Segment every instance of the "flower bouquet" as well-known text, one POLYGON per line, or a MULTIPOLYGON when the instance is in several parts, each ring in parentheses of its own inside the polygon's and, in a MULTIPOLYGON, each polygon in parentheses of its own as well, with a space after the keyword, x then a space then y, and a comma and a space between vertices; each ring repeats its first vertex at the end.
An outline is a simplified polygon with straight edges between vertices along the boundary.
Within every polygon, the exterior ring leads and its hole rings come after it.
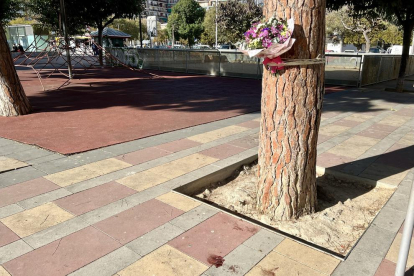
MULTIPOLYGON (((246 41, 242 50, 240 50, 251 57, 265 58, 263 63, 265 66, 270 63, 273 64, 279 64, 284 63, 279 56, 291 49, 295 41, 295 39, 291 37, 294 27, 294 23, 293 19, 286 20, 278 19, 272 16, 267 22, 263 21, 254 23, 250 29, 244 34, 246 41)), ((283 69, 283 66, 272 66, 271 69, 272 73, 276 73, 277 70, 283 69)))

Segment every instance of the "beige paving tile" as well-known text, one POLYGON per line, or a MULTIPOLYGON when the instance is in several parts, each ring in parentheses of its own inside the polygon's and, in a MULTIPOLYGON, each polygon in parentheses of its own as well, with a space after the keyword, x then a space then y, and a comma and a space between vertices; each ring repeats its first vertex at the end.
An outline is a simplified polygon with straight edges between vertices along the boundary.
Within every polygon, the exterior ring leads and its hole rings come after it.
POLYGON ((0 172, 11 170, 27 166, 28 164, 15 159, 6 157, 4 156, 0 156, 0 172))
POLYGON ((186 212, 200 205, 201 203, 184 196, 177 193, 171 192, 168 193, 163 195, 156 198, 157 199, 178 209, 182 210, 186 212))
POLYGON ((409 146, 414 145, 414 132, 411 132, 407 134, 396 143, 404 145, 409 146))
POLYGON ((98 173, 101 175, 107 174, 116 171, 132 166, 131 164, 122 161, 114 158, 109 158, 111 159, 107 159, 92 163, 82 166, 87 169, 98 173))
POLYGON ((301 263, 314 269, 325 274, 331 274, 340 262, 339 260, 333 257, 307 246, 301 244, 295 241, 288 239, 284 239, 274 250, 282 255, 301 263))
POLYGON ((200 275, 209 268, 200 262, 193 259, 188 256, 187 255, 168 245, 164 245, 126 268, 117 273, 116 275, 123 276, 150 275, 169 276, 189 276, 200 275))
POLYGON ((11 276, 1 265, 0 267, 0 276, 11 276))
POLYGON ((351 128, 349 127, 348 127, 337 125, 330 124, 326 126, 322 126, 319 131, 319 133, 324 135, 331 136, 336 136, 344 132, 349 129, 351 128))
POLYGON ((340 144, 327 151, 328 152, 334 154, 348 157, 353 158, 357 158, 364 153, 370 148, 381 140, 377 139, 371 138, 370 137, 358 136, 357 135, 352 137, 340 144))
MULTIPOLYGON (((402 237, 402 233, 398 233, 395 238, 385 258, 390 261, 397 263, 398 256, 402 237)), ((414 266, 414 243, 412 240, 410 247, 409 255, 408 257, 407 264, 407 268, 410 268, 414 266)))
POLYGON ((219 160, 219 159, 207 156, 199 153, 195 153, 195 154, 190 155, 172 162, 175 166, 177 166, 187 173, 189 172, 200 168, 206 166, 219 160))
POLYGON ((353 114, 345 118, 346 120, 350 120, 359 122, 363 122, 368 120, 374 117, 375 116, 360 114, 356 113, 358 114, 353 114))
POLYGON ((227 127, 212 131, 197 135, 189 137, 188 138, 188 139, 201 143, 206 143, 222 138, 235 134, 248 130, 249 129, 244 127, 238 126, 230 126, 228 127, 227 127))
POLYGON ((396 186, 400 184, 400 183, 405 177, 408 174, 409 170, 404 171, 400 172, 400 170, 386 165, 375 163, 373 163, 359 175, 361 177, 370 179, 383 182, 384 183, 396 186))
POLYGON ((172 179, 200 168, 220 160, 215 158, 207 156, 202 154, 197 153, 185 157, 157 167, 148 170, 155 174, 158 174, 165 178, 172 179))
POLYGON ((245 276, 264 276, 268 275, 299 276, 319 276, 326 275, 314 270, 309 267, 302 264, 286 257, 274 251, 270 253, 251 270, 245 276))
POLYGON ((256 121, 261 122, 261 118, 260 117, 255 119, 252 121, 256 121))
POLYGON ((117 182, 138 191, 141 191, 157 185, 165 182, 171 179, 164 177, 161 175, 148 170, 117 180, 117 182))
POLYGON ((141 191, 157 185, 195 170, 202 167, 215 162, 219 160, 202 154, 196 153, 174 161, 164 164, 142 172, 117 180, 118 183, 125 185, 138 191, 141 191))
POLYGON ((21 237, 25 237, 70 219, 73 218, 73 215, 65 211, 53 203, 48 203, 22 212, 2 219, 0 221, 21 237))
POLYGON ((412 119, 411 117, 407 116, 391 115, 393 116, 386 117, 378 123, 383 124, 397 127, 401 126, 407 122, 411 119, 412 119))
POLYGON ((80 182, 93 178, 100 176, 98 172, 87 169, 83 166, 79 167, 60 172, 43 177, 62 187, 64 187, 80 182))

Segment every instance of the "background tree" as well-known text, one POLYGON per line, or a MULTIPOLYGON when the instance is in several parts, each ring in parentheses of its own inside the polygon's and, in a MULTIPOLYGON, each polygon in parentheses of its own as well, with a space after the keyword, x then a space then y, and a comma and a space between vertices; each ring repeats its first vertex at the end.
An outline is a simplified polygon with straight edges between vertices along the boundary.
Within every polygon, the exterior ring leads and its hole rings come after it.
POLYGON ((224 32, 224 35, 229 42, 236 42, 244 39, 244 34, 251 26, 252 22, 258 21, 262 16, 262 8, 256 5, 253 0, 247 0, 246 2, 242 2, 234 0, 230 0, 219 4, 218 13, 218 23, 222 32, 224 32))
POLYGON ((362 34, 365 40, 365 51, 369 52, 371 45, 371 36, 376 34, 380 31, 386 29, 383 20, 379 17, 377 13, 368 13, 363 17, 356 16, 352 17, 348 15, 355 13, 348 7, 344 7, 339 14, 341 18, 341 21, 345 29, 349 30, 348 35, 353 34, 362 34))
MULTIPOLYGON (((203 23, 203 27, 204 31, 201 36, 201 42, 202 44, 213 45, 215 44, 215 28, 216 12, 214 8, 211 8, 206 12, 203 23)), ((221 25, 218 25, 218 43, 222 43, 228 41, 229 41, 226 36, 224 31, 221 25)))
POLYGON ((8 21, 15 17, 20 9, 20 3, 14 0, 2 0, 0 3, 0 116, 15 116, 28 114, 31 110, 31 106, 26 96, 14 66, 10 51, 5 34, 4 28, 8 21))
POLYGON ((329 0, 327 5, 331 8, 338 9, 345 5, 352 6, 356 16, 364 17, 368 14, 375 12, 380 16, 395 24, 403 30, 403 48, 396 90, 399 92, 403 92, 403 88, 409 54, 409 50, 414 26, 414 1, 410 0, 366 0, 362 1, 358 0, 329 0))
MULTIPOLYGON (((139 40, 140 37, 139 22, 138 20, 127 19, 121 18, 123 19, 118 19, 114 20, 112 24, 108 27, 115 29, 119 29, 121 31, 131 35, 131 39, 135 40, 139 40)), ((142 32, 143 40, 148 39, 149 39, 149 37, 147 33, 147 26, 146 19, 142 19, 141 26, 142 24, 142 32)))
MULTIPOLYGON (((324 64, 287 67, 276 76, 268 70, 264 70, 262 83, 261 120, 258 163, 258 190, 257 194, 258 210, 273 220, 289 220, 315 211, 317 206, 316 173, 317 140, 323 99, 324 83, 324 64)), ((325 0, 270 0, 265 2, 264 13, 266 19, 273 16, 287 19, 294 18, 295 28, 293 35, 296 39, 292 49, 283 57, 299 59, 314 59, 323 54, 325 46, 325 28, 320 26, 325 26, 325 0)))
MULTIPOLYGON (((98 44, 102 46, 102 35, 103 29, 111 24, 115 19, 126 18, 132 18, 143 10, 143 2, 140 0, 125 0, 121 1, 117 0, 90 0, 86 1, 82 0, 73 0, 65 3, 66 14, 68 19, 68 32, 71 34, 76 34, 87 25, 97 28, 98 32, 98 44)), ((59 19, 60 17, 59 0, 32 0, 33 4, 31 6, 32 9, 38 16, 37 20, 52 27, 52 28, 59 29, 59 19)), ((103 64, 102 53, 103 52, 99 51, 99 61, 101 65, 103 64)))
POLYGON ((174 39, 179 40, 180 38, 188 40, 188 44, 191 46, 194 45, 195 40, 200 38, 203 31, 203 25, 202 25, 205 13, 205 11, 196 1, 192 0, 179 0, 179 2, 172 8, 172 12, 169 18, 167 26, 168 31, 172 37, 172 32, 174 32, 174 39))

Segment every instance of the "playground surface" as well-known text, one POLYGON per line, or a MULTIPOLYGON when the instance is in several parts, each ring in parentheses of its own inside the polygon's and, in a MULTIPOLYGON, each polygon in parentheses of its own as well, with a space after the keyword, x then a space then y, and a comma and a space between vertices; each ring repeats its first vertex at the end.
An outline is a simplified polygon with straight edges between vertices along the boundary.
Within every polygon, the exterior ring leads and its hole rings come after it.
MULTIPOLYGON (((379 276, 392 275, 395 268, 409 193, 414 179, 412 154, 414 147, 414 95, 391 93, 369 89, 350 89, 326 95, 318 143, 318 168, 352 177, 358 177, 394 190, 394 193, 346 259, 342 260, 302 243, 175 192, 176 188, 212 174, 243 159, 254 157, 257 152, 260 113, 254 112, 260 103, 253 80, 215 78, 195 76, 182 77, 165 73, 167 80, 148 80, 146 76, 139 79, 132 78, 126 87, 132 94, 138 86, 147 87, 142 103, 138 107, 119 91, 120 102, 116 101, 118 97, 104 98, 97 102, 104 105, 104 99, 112 99, 105 106, 93 105, 101 92, 105 96, 105 82, 116 84, 117 75, 105 77, 102 90, 98 89, 83 102, 85 84, 73 85, 72 102, 56 104, 61 96, 38 96, 34 118, 47 120, 48 115, 61 116, 55 123, 66 124, 67 117, 78 115, 77 120, 96 122, 89 125, 91 133, 99 132, 95 139, 99 140, 118 135, 125 140, 114 143, 106 141, 96 149, 68 156, 4 138, 0 138, 0 275, 258 275, 338 275, 379 276), (179 127, 164 126, 165 130, 143 135, 144 138, 121 135, 118 130, 133 124, 147 126, 145 120, 157 124, 156 115, 179 127), (144 117, 117 128, 120 120, 104 126, 106 112, 116 116, 111 110, 121 106, 125 113, 130 109, 144 117), (152 81, 158 81, 164 92, 151 91, 152 81), (93 115, 101 119, 89 120, 88 114, 97 110, 104 111, 93 115), (204 94, 190 95, 196 84, 204 94), (182 86, 184 96, 180 98, 179 88, 183 79, 189 82, 182 86), (240 95, 234 88, 238 84, 247 91, 240 95), (222 266, 216 267, 222 257, 224 261, 222 266), (48 107, 41 112, 41 103, 48 107), (168 91, 176 91, 169 98, 168 91)), ((28 136, 40 142, 54 133, 49 124, 38 130, 31 127, 28 136)), ((23 129, 33 123, 35 119, 10 118, 23 129)), ((68 142, 74 149, 76 143, 67 138, 69 131, 60 134, 62 149, 68 142)), ((4 126, 13 126, 0 119, 0 136, 4 136, 4 126)), ((32 87, 31 101, 36 102, 36 88, 32 87)), ((410 255, 407 269, 412 268, 414 257, 410 255)), ((97 79, 91 87, 101 82, 97 79)))

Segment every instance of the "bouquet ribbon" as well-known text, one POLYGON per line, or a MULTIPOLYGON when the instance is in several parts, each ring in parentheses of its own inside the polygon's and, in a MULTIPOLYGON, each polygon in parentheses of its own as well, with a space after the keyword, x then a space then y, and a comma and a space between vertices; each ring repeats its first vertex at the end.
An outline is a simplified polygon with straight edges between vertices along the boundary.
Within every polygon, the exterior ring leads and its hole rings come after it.
MULTIPOLYGON (((279 64, 283 63, 283 62, 280 56, 278 56, 276 57, 271 59, 271 58, 266 57, 263 62, 263 65, 267 66, 268 63, 274 63, 279 64)), ((270 66, 271 72, 275 74, 278 71, 276 70, 281 70, 285 68, 282 66, 270 66)))

